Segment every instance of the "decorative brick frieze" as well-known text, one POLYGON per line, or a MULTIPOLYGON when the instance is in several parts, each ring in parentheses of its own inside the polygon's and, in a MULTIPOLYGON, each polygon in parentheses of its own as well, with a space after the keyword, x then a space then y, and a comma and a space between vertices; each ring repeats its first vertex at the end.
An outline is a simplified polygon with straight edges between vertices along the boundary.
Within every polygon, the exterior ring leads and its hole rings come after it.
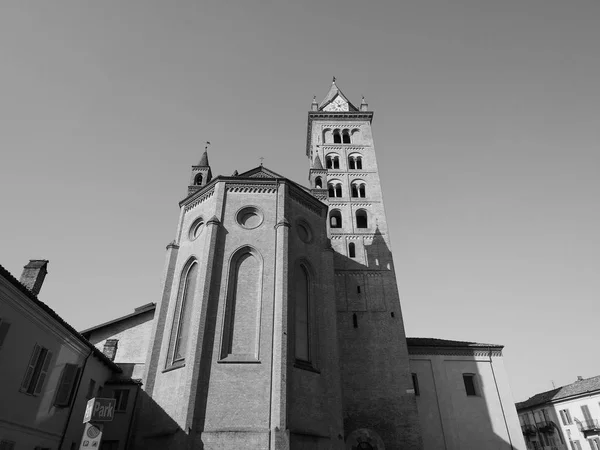
POLYGON ((497 348, 477 347, 479 348, 451 348, 429 347, 415 347, 408 345, 408 351, 409 355, 434 355, 457 356, 495 357, 502 357, 502 350, 497 348))
POLYGON ((199 205, 209 198, 214 194, 214 186, 213 188, 199 196, 199 197, 193 199, 189 204, 185 206, 185 211, 187 212, 199 205))

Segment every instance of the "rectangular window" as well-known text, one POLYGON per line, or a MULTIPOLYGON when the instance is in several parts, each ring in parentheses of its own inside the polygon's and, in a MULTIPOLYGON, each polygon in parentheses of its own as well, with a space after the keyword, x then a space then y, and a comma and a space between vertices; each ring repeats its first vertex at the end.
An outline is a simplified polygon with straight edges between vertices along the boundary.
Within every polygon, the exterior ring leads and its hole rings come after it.
POLYGON ((577 440, 573 441, 571 441, 571 444, 572 450, 582 450, 582 448, 579 441, 577 440))
POLYGON ((20 390, 23 392, 34 395, 38 395, 42 390, 47 374, 52 356, 52 353, 48 351, 48 349, 36 344, 35 344, 20 390))
POLYGON ((115 410, 117 412, 125 412, 127 407, 129 392, 129 390, 125 389, 117 389, 113 391, 113 398, 116 399, 115 410))
POLYGON ((14 441, 4 440, 0 440, 0 450, 14 450, 15 448, 16 443, 14 441))
POLYGON ((1 349, 5 341, 9 329, 11 325, 11 324, 4 319, 0 317, 0 349, 1 349))
POLYGON ((414 392, 416 396, 419 396, 420 394, 419 385, 417 375, 416 373, 412 373, 412 379, 414 392))
POLYGON ((79 377, 80 369, 76 364, 65 364, 58 385, 54 405, 60 407, 70 406, 76 384, 79 377))
POLYGON ((477 393, 475 383, 475 374, 463 374, 463 378, 466 394, 468 396, 477 396, 477 393))
POLYGON ((96 382, 94 379, 90 379, 86 396, 86 400, 87 398, 88 400, 94 397, 94 393, 96 384, 96 382))
POLYGON ((562 409, 564 410, 560 410, 560 415, 564 426, 565 425, 570 425, 574 422, 572 422, 572 418, 568 409, 562 409))

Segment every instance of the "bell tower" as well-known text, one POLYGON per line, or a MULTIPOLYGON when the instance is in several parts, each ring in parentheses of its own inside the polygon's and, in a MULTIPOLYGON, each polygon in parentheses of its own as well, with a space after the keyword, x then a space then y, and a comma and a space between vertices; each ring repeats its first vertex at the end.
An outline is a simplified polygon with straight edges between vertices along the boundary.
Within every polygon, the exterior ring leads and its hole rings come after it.
POLYGON ((336 298, 338 339, 344 411, 344 436, 347 448, 422 449, 419 423, 409 364, 406 340, 372 133, 373 112, 369 110, 364 97, 359 107, 354 106, 338 87, 334 78, 329 91, 321 103, 313 102, 309 111, 306 154, 310 161, 309 179, 313 195, 328 205, 327 230, 334 252, 334 271, 336 298))

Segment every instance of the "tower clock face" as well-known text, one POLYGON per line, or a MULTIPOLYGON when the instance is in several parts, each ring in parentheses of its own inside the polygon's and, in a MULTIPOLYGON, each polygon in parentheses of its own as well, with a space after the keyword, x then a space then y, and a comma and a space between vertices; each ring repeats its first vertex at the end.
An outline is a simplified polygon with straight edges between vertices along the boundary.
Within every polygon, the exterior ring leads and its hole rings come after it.
POLYGON ((340 97, 338 96, 328 105, 324 108, 327 111, 348 111, 348 103, 340 97))

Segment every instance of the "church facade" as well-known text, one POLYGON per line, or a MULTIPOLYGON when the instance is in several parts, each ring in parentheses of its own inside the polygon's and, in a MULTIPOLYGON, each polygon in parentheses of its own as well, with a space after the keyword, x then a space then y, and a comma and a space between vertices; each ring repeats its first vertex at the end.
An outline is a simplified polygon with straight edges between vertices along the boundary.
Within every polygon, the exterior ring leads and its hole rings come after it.
MULTIPOLYGON (((373 114, 364 100, 357 108, 341 91, 334 80, 323 102, 313 101, 308 116, 306 155, 309 161, 309 187, 304 187, 262 166, 240 174, 213 177, 206 150, 191 172, 187 196, 181 201, 174 242, 168 245, 161 295, 155 307, 82 332, 94 345, 125 348, 118 339, 134 341, 138 353, 116 363, 132 363, 133 371, 144 375, 135 429, 135 448, 276 449, 468 449, 471 420, 487 420, 480 412, 496 417, 487 429, 495 438, 486 448, 487 434, 473 443, 473 448, 521 449, 522 437, 515 414, 505 414, 502 401, 512 403, 508 384, 500 386, 492 411, 484 407, 492 402, 466 399, 469 418, 462 413, 467 433, 448 431, 455 425, 452 395, 445 405, 435 387, 446 376, 453 393, 464 398, 460 363, 471 359, 470 373, 488 362, 486 350, 464 352, 465 343, 454 342, 452 362, 452 375, 444 369, 446 356, 431 358, 429 354, 441 355, 430 342, 414 341, 411 351, 405 334, 371 129, 373 114), (423 387, 431 385, 428 397, 419 397, 419 376, 423 387)), ((492 381, 468 374, 479 392, 494 396, 492 381)), ((501 347, 494 346, 494 357, 501 356, 501 347)))

